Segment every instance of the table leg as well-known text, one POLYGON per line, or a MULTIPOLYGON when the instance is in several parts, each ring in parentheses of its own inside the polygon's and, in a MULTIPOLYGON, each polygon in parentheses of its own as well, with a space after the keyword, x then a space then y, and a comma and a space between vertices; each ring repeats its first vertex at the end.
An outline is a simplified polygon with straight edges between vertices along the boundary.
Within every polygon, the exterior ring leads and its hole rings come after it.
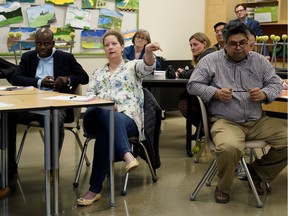
POLYGON ((111 106, 110 110, 109 127, 109 154, 110 172, 110 207, 115 207, 115 194, 114 175, 114 127, 114 106, 111 106))
POLYGON ((53 172, 54 190, 54 211, 55 215, 59 215, 59 208, 58 204, 59 198, 59 181, 58 183, 59 175, 58 177, 59 171, 59 110, 55 109, 52 112, 52 118, 53 130, 52 135, 53 133, 52 158, 52 168, 53 172))
POLYGON ((8 114, 3 112, 1 116, 1 144, 0 148, 1 148, 1 161, 2 183, 2 187, 4 188, 8 186, 8 158, 7 153, 8 133, 8 114))
POLYGON ((44 155, 45 165, 44 163, 45 171, 45 181, 46 199, 46 215, 51 215, 51 203, 50 199, 51 195, 50 192, 51 188, 50 179, 51 159, 51 140, 50 136, 51 132, 50 115, 50 110, 44 114, 44 142, 45 146, 44 155))

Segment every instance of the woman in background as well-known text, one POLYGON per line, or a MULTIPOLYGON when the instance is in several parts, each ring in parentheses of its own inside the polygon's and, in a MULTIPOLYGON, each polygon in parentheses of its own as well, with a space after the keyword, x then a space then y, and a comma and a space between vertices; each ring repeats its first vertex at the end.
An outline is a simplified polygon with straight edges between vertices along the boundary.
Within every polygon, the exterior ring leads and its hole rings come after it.
MULTIPOLYGON (((131 45, 127 47, 125 47, 123 55, 125 56, 123 57, 129 60, 139 59, 143 59, 143 57, 145 53, 145 46, 150 43, 151 43, 151 38, 149 32, 143 29, 140 29, 133 35, 132 40, 133 45, 131 45)), ((158 62, 156 58, 156 70, 160 70, 161 69, 161 65, 159 61, 158 62)))
MULTIPOLYGON (((144 112, 143 108, 144 104, 144 97, 142 87, 142 78, 152 73, 155 65, 155 57, 153 52, 161 49, 158 43, 150 43, 145 46, 145 52, 144 59, 128 61, 123 59, 124 39, 120 33, 114 30, 107 31, 103 38, 104 51, 108 60, 108 63, 94 71, 91 78, 86 91, 86 96, 91 95, 95 95, 99 98, 115 101, 115 111, 114 115, 115 125, 115 138, 114 142, 115 150, 115 158, 124 160, 126 164, 125 171, 129 172, 139 166, 139 164, 132 154, 131 146, 128 137, 138 135, 141 141, 144 137, 144 112)), ((85 111, 83 119, 83 124, 86 132, 91 135, 95 135, 96 139, 94 147, 93 165, 90 180, 89 182, 90 186, 88 190, 82 198, 77 199, 77 204, 83 206, 87 206, 92 204, 101 198, 102 184, 109 169, 109 156, 108 152, 109 148, 109 110, 94 107, 90 107, 85 111)))
MULTIPOLYGON (((204 33, 198 32, 194 34, 189 38, 189 44, 192 52, 193 58, 192 63, 193 61, 193 68, 189 69, 178 68, 176 72, 176 77, 189 79, 194 69, 194 66, 205 56, 217 50, 211 46, 211 43, 209 39, 204 33)), ((193 97, 191 97, 192 103, 192 109, 191 111, 193 116, 192 120, 192 124, 197 127, 199 124, 201 120, 201 115, 193 115, 199 112, 198 102, 197 98, 193 97)), ((188 94, 187 90, 185 90, 181 95, 180 93, 178 107, 180 111, 184 117, 187 117, 187 108, 188 100, 187 102, 188 94)))

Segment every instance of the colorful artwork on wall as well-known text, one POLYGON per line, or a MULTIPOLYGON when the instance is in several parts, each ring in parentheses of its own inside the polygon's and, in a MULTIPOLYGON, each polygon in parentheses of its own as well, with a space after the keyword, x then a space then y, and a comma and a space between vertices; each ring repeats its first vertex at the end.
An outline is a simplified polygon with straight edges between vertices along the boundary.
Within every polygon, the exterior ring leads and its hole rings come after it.
POLYGON ((139 8, 139 0, 115 0, 116 3, 116 7, 120 10, 138 10, 139 8))
POLYGON ((91 13, 89 11, 82 9, 77 8, 79 7, 72 6, 68 6, 66 13, 66 16, 65 25, 68 26, 75 28, 90 30, 91 13))
POLYGON ((54 34, 55 48, 60 49, 66 49, 73 48, 74 44, 74 41, 72 45, 71 41, 71 36, 74 32, 74 37, 75 35, 75 31, 73 28, 67 27, 59 28, 61 27, 50 27, 54 34))
POLYGON ((54 5, 50 4, 46 4, 42 5, 32 6, 28 8, 27 9, 27 13, 29 25, 31 27, 40 27, 44 26, 49 25, 56 22, 55 10, 54 5))
MULTIPOLYGON (((5 0, 8 2, 13 2, 26 3, 33 3, 36 1, 34 0, 5 0)), ((1 4, 1 0, 0 2, 1 4)))
POLYGON ((45 0, 45 3, 50 3, 56 5, 69 5, 74 3, 74 0, 45 0))
POLYGON ((7 4, 1 5, 0 6, 0 27, 23 22, 23 15, 21 9, 21 4, 18 2, 8 2, 7 4))
POLYGON ((95 8, 97 9, 106 7, 107 0, 82 0, 82 8, 89 9, 95 9, 95 8))
POLYGON ((89 49, 103 49, 102 39, 104 35, 107 30, 84 30, 82 31, 81 32, 81 44, 82 48, 89 49))
POLYGON ((14 47, 12 42, 13 38, 12 37, 8 37, 7 42, 8 51, 11 52, 18 50, 27 50, 34 49, 35 47, 35 42, 34 44, 35 38, 36 28, 26 27, 10 27, 10 32, 13 32, 14 34, 14 47), (21 38, 16 36, 20 31, 21 33, 21 38), (21 43, 16 40, 20 40, 22 41, 21 43))
POLYGON ((119 12, 114 11, 107 9, 100 9, 99 13, 98 24, 99 27, 109 29, 114 29, 119 31, 121 30, 123 14, 119 12))

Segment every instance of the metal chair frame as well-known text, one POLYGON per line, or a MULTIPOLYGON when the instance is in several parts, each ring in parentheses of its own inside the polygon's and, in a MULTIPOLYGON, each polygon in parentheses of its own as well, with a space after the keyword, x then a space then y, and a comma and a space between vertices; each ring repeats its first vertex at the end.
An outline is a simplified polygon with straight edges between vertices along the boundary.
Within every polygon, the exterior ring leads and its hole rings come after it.
MULTIPOLYGON (((190 197, 191 201, 195 201, 198 193, 206 181, 206 186, 210 186, 213 179, 213 178, 217 172, 217 166, 216 159, 215 157, 207 170, 204 175, 199 182, 190 197)), ((205 138, 205 142, 211 151, 215 151, 214 146, 214 144, 211 139, 209 129, 208 116, 205 105, 202 99, 198 96, 197 97, 201 108, 201 112, 203 123, 205 138)), ((263 207, 263 202, 261 201, 257 192, 251 176, 246 164, 246 162, 244 156, 241 157, 241 162, 243 166, 254 196, 256 200, 256 205, 259 209, 263 207)), ((245 143, 245 147, 251 151, 251 156, 250 160, 253 160, 253 156, 257 157, 256 153, 254 149, 257 148, 261 148, 264 155, 266 153, 265 148, 267 144, 265 141, 261 140, 252 140, 250 141, 246 141, 245 143)), ((271 188, 269 184, 265 183, 267 192, 271 192, 271 188)))
MULTIPOLYGON (((132 146, 132 153, 135 145, 139 145, 143 150, 146 158, 147 159, 147 163, 152 177, 153 182, 157 182, 158 178, 155 170, 154 170, 146 148, 143 142, 139 141, 139 137, 131 137, 130 136, 129 141, 132 146)), ((75 177, 73 184, 74 187, 77 188, 79 184, 79 180, 81 173, 81 172, 83 165, 84 159, 84 155, 86 155, 86 153, 88 146, 89 142, 93 139, 95 139, 95 137, 91 135, 84 133, 84 135, 86 138, 85 142, 84 143, 82 153, 80 159, 75 177)), ((125 174, 125 178, 123 187, 121 191, 121 195, 123 195, 123 196, 127 194, 127 188, 129 176, 129 172, 125 174)), ((85 164, 88 166, 90 166, 86 164, 88 163, 85 164)))
MULTIPOLYGON (((80 138, 78 133, 80 129, 79 119, 80 119, 81 112, 81 108, 75 108, 73 109, 74 115, 74 121, 70 123, 64 123, 64 129, 70 131, 74 135, 78 145, 82 152, 83 150, 83 146, 80 138)), ((40 128, 39 131, 41 137, 44 142, 44 133, 42 128, 39 122, 37 121, 33 121, 29 123, 24 130, 24 131, 20 144, 16 158, 16 163, 18 164, 20 160, 26 138, 28 131, 31 127, 35 127, 40 128)), ((82 95, 82 90, 81 85, 78 85, 73 94, 82 95)), ((90 162, 85 152, 85 155, 84 155, 87 166, 90 165, 90 162)))

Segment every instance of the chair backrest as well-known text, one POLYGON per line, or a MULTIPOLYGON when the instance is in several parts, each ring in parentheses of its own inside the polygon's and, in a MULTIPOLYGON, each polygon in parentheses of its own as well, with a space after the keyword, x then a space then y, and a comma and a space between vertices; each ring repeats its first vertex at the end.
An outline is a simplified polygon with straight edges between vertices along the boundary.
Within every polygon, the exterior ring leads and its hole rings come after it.
MULTIPOLYGON (((79 127, 80 129, 79 125, 79 121, 81 114, 81 108, 73 108, 74 120, 73 122, 65 123, 64 122, 64 127, 68 129, 78 128, 79 127)), ((77 95, 82 95, 82 87, 80 83, 75 89, 73 93, 77 95)))
POLYGON ((201 97, 197 96, 198 101, 200 106, 202 119, 205 137, 205 142, 209 149, 214 151, 215 147, 213 142, 212 141, 210 134, 209 123, 208 115, 205 103, 204 102, 201 97))
MULTIPOLYGON (((160 160, 159 147, 159 139, 161 123, 161 114, 162 110, 157 101, 151 92, 145 88, 143 88, 144 98, 144 129, 145 135, 146 141, 145 139, 144 145, 146 146, 148 153, 150 159, 153 167, 155 169, 159 168, 161 164, 160 160)), ((140 156, 142 157, 140 151, 140 156)))

